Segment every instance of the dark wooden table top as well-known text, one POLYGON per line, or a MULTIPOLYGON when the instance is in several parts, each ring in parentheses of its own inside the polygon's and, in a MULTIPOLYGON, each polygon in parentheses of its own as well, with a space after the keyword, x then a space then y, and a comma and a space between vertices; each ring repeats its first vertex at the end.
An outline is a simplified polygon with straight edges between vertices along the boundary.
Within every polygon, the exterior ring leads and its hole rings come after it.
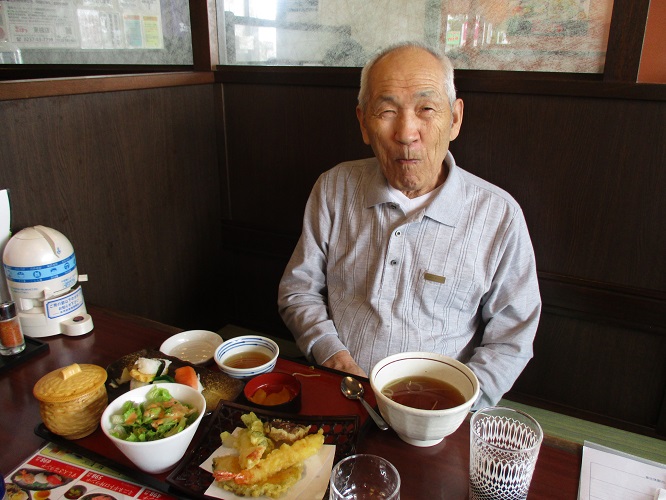
MULTIPOLYGON (((94 329, 91 333, 78 337, 57 336, 39 339, 47 344, 49 350, 35 355, 0 375, 0 399, 3 403, 0 435, 3 451, 0 455, 0 472, 7 474, 17 467, 44 443, 33 431, 41 421, 38 402, 32 395, 33 386, 44 374, 73 363, 90 363, 105 367, 126 354, 148 347, 159 347, 164 339, 181 330, 129 315, 89 306, 89 312, 93 317, 94 329)), ((304 378, 302 413, 311 415, 344 414, 357 413, 365 424, 358 445, 358 452, 376 454, 384 457, 394 464, 400 473, 402 482, 401 493, 402 500, 435 498, 466 499, 469 473, 469 425, 467 421, 452 435, 436 446, 425 448, 411 446, 401 441, 393 431, 379 431, 359 404, 345 399, 339 394, 334 374, 327 373, 324 377, 304 378)), ((575 499, 577 495, 581 458, 580 446, 549 439, 547 435, 540 452, 529 494, 530 499, 575 499)), ((287 371, 321 370, 282 359, 277 368, 287 371)), ((106 439, 100 431, 90 437, 93 441, 106 439)), ((366 399, 375 404, 371 392, 366 399)), ((102 447, 107 445, 102 442, 95 442, 102 447)))

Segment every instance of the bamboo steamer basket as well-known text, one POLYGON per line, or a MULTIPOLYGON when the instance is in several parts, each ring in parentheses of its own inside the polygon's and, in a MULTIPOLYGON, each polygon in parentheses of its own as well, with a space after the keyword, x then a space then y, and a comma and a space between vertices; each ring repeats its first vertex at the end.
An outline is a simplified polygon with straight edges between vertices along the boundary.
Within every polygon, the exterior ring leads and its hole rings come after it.
POLYGON ((104 368, 90 364, 75 364, 51 372, 42 377, 35 385, 33 389, 33 394, 40 403, 40 412, 44 425, 52 432, 70 440, 79 439, 89 435, 95 431, 100 422, 101 416, 108 403, 108 398, 105 383, 108 374, 104 368))

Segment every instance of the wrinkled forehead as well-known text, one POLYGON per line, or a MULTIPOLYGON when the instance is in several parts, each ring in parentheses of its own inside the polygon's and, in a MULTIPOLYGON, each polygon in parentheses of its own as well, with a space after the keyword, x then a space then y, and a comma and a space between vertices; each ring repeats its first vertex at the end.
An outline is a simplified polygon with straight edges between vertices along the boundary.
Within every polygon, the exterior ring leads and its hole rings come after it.
POLYGON ((410 47, 391 52, 378 60, 372 68, 369 77, 369 100, 383 99, 387 96, 401 95, 416 98, 425 97, 446 99, 444 70, 440 61, 430 53, 422 49, 410 47))

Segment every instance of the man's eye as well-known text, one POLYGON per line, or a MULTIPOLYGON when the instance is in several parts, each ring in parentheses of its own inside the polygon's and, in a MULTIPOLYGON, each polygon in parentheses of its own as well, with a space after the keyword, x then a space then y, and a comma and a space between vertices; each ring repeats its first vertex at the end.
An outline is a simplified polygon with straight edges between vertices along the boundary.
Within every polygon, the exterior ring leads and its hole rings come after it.
POLYGON ((395 110, 389 109, 383 109, 385 110, 381 110, 378 112, 378 116, 386 118, 389 118, 395 115, 396 114, 395 110))

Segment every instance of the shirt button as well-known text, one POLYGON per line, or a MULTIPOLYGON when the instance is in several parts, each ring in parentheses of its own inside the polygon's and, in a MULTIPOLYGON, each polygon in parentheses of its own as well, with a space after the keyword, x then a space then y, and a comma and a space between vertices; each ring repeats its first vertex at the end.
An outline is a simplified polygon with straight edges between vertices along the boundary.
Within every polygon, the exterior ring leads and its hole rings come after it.
POLYGON ((390 263, 392 265, 396 265, 398 263, 397 260, 393 259, 395 260, 391 260, 390 263))
POLYGON ((398 230, 394 232, 395 236, 400 236, 402 234, 400 230, 398 230))

